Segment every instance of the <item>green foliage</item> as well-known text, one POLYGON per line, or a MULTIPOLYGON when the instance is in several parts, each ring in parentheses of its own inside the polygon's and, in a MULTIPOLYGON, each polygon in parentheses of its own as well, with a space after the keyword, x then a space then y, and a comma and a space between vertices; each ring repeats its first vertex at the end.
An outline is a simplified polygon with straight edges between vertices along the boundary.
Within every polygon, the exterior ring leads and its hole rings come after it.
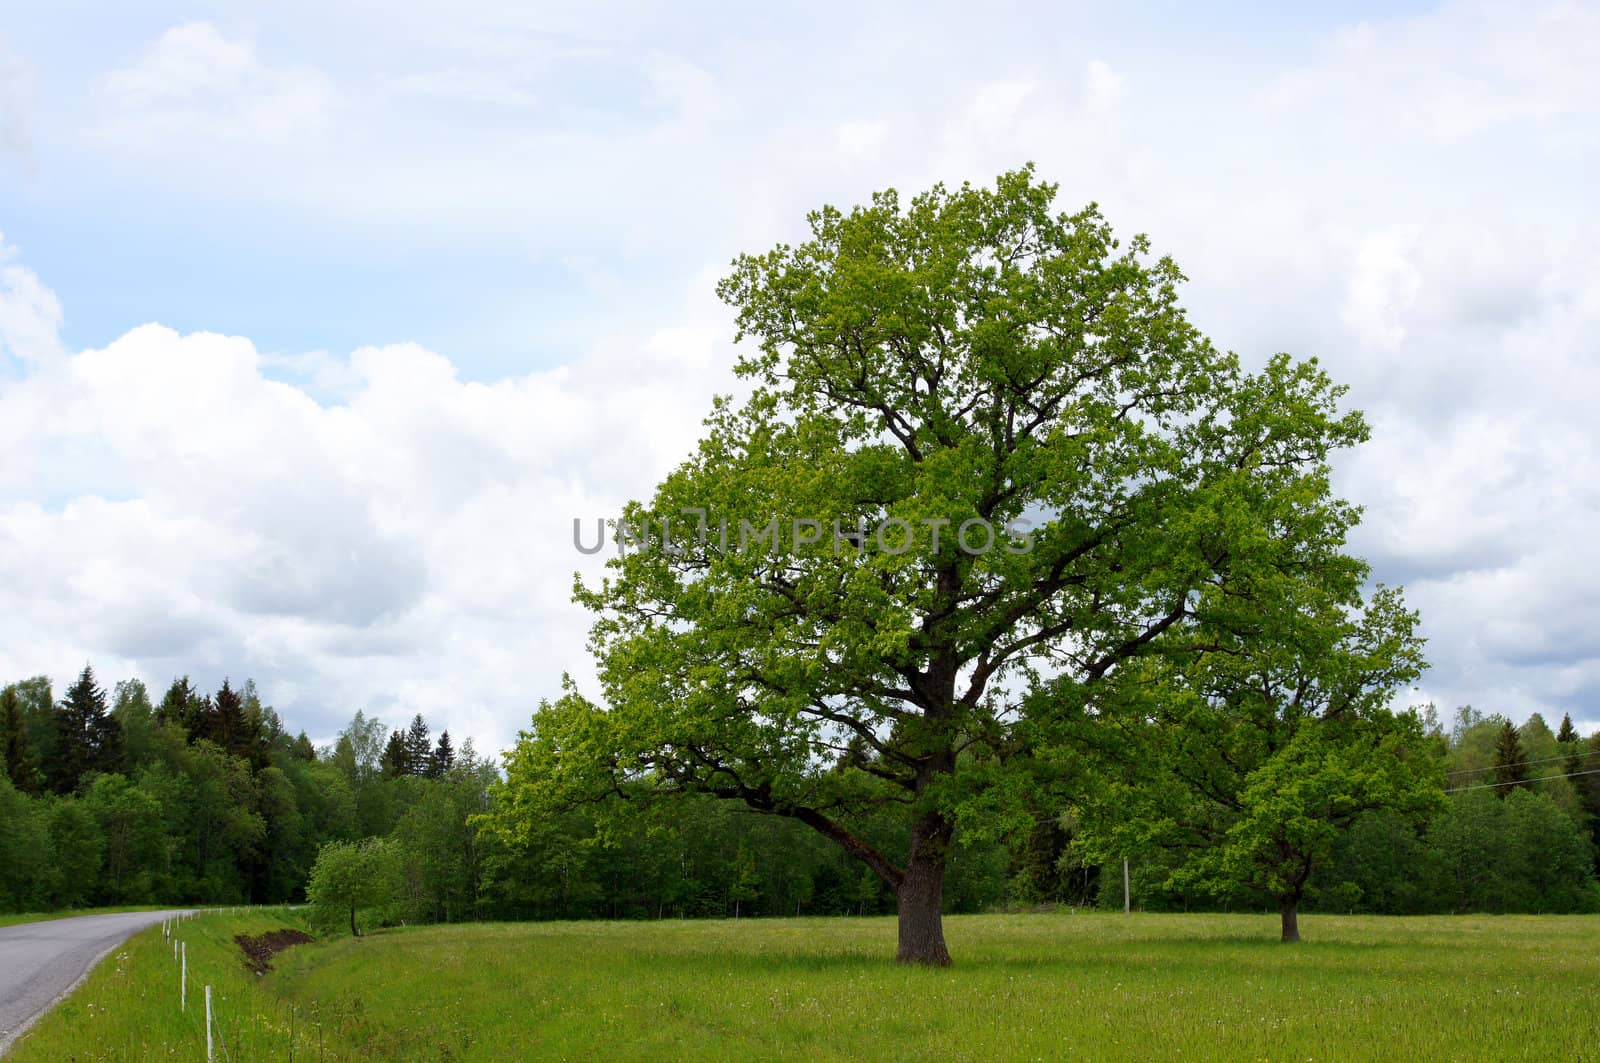
POLYGON ((448 731, 441 732, 430 758, 426 774, 431 778, 439 778, 445 776, 455 767, 456 757, 456 752, 448 731))
POLYGON ((155 708, 151 703, 144 683, 135 679, 118 682, 115 687, 110 712, 122 737, 123 751, 122 771, 132 766, 149 762, 155 755, 156 729, 159 725, 155 708))
POLYGON ((1502 723, 1493 748, 1494 779, 1499 785, 1499 796, 1506 798, 1512 789, 1524 787, 1530 774, 1525 753, 1518 730, 1507 720, 1502 723))
POLYGON ((38 768, 21 697, 16 686, 5 686, 0 692, 0 761, 4 774, 13 786, 26 793, 36 793, 44 783, 38 768))
POLYGON ((120 727, 110 713, 106 695, 97 682, 90 666, 86 665, 57 708, 55 727, 56 749, 48 763, 50 784, 57 793, 70 793, 76 790, 85 776, 93 773, 114 771, 120 766, 123 751, 120 727))
POLYGON ((1592 874, 1593 854, 1589 840, 1548 796, 1520 788, 1506 788, 1514 791, 1502 799, 1492 789, 1474 790, 1453 796, 1447 811, 1433 823, 1427 838, 1431 859, 1429 891, 1437 910, 1460 912, 1586 912, 1600 910, 1600 889, 1592 874))
POLYGON ((812 214, 806 242, 739 259, 718 292, 737 310, 739 335, 755 343, 737 367, 755 386, 746 402, 717 401, 698 449, 646 501, 625 508, 624 526, 658 528, 701 512, 709 533, 616 557, 607 580, 575 596, 593 611, 604 708, 573 692, 543 709, 505 763, 514 791, 505 829, 525 833, 550 812, 609 794, 709 793, 808 824, 866 863, 890 888, 927 898, 958 829, 989 839, 1031 822, 1026 780, 1099 705, 1114 698, 1125 668, 1165 633, 1188 632, 1237 605, 1205 588, 1262 581, 1306 565, 1334 568, 1356 512, 1329 493, 1327 455, 1366 436, 1360 416, 1339 409, 1340 392, 1315 365, 1276 356, 1257 374, 1212 347, 1188 321, 1176 297, 1183 274, 1139 237, 1121 246, 1095 208, 1057 214, 1054 188, 1026 169, 1001 176, 993 188, 939 186, 904 203, 892 190, 847 213, 827 207, 812 214), (854 817, 897 803, 918 815, 902 849, 882 852, 852 830, 854 817), (779 523, 780 540, 797 517, 828 529, 897 528, 893 535, 741 546, 740 532, 779 523), (1027 545, 1003 533, 989 551, 966 549, 957 531, 972 522, 995 530, 1042 519, 1027 545))
POLYGON ((357 916, 364 911, 384 907, 392 903, 399 892, 399 866, 395 847, 386 839, 370 838, 359 842, 329 842, 322 847, 312 868, 306 892, 314 924, 326 929, 336 928, 347 918, 352 936, 362 936, 357 916))
POLYGON ((159 800, 123 776, 114 774, 96 776, 84 802, 97 823, 105 847, 97 900, 115 904, 143 904, 154 899, 154 877, 163 870, 167 854, 166 838, 162 829, 162 808, 159 800))
POLYGON ((398 730, 391 732, 382 755, 381 762, 383 774, 389 778, 395 778, 410 773, 409 757, 405 734, 398 730))
POLYGON ((58 721, 54 697, 49 679, 43 676, 36 676, 13 684, 11 688, 20 706, 23 731, 26 735, 33 764, 42 772, 38 780, 42 787, 48 781, 44 767, 55 760, 59 751, 58 721))
POLYGON ((43 803, 30 800, 16 789, 7 778, 0 776, 0 911, 24 911, 45 908, 52 900, 48 884, 56 877, 52 858, 53 844, 48 827, 47 808, 43 803))
POLYGON ((49 906, 56 908, 87 907, 94 897, 106 843, 93 814, 84 802, 72 797, 55 798, 48 806, 47 825, 53 859, 48 880, 51 888, 48 896, 49 906))
POLYGON ((105 697, 88 669, 59 705, 52 703, 48 682, 40 678, 0 688, 0 749, 13 752, 1 774, 6 825, 0 832, 0 911, 88 905, 276 902, 301 900, 320 845, 388 833, 409 845, 407 903, 396 915, 409 920, 473 918, 483 910, 483 856, 471 817, 481 811, 498 774, 465 743, 459 756, 445 735, 430 753, 427 778, 383 779, 366 759, 383 724, 357 714, 332 756, 320 759, 303 733, 292 739, 249 680, 236 690, 227 681, 214 697, 198 694, 186 677, 174 681, 156 706, 140 681, 118 682, 107 715, 99 716, 105 697), (122 739, 116 771, 82 770, 93 745, 76 744, 76 736, 96 734, 96 719, 107 721, 122 739), (73 794, 38 796, 44 779, 66 780, 78 772, 73 794), (13 767, 30 788, 11 783, 13 767), (34 741, 41 726, 51 738, 34 741))
POLYGON ((401 916, 408 922, 456 921, 482 917, 485 882, 485 856, 480 819, 490 788, 498 782, 498 772, 471 752, 470 745, 460 763, 428 784, 420 785, 418 795, 400 819, 392 835, 403 883, 401 916))
POLYGON ((1252 774, 1239 798, 1239 814, 1228 829, 1225 843, 1214 852, 1215 866, 1229 882, 1256 888, 1279 900, 1300 901, 1313 871, 1330 857, 1341 833, 1361 814, 1380 809, 1421 821, 1441 803, 1437 766, 1417 751, 1418 734, 1402 725, 1318 721, 1299 728, 1289 742, 1252 774))
MULTIPOLYGON (((1213 652, 1195 652, 1190 634, 1162 639, 1159 655, 1142 663, 1141 683, 1118 711, 1122 740, 1100 752, 1107 785, 1081 803, 1082 835, 1076 846, 1091 861, 1131 856, 1166 873, 1156 888, 1177 895, 1206 894, 1219 901, 1264 894, 1283 911, 1285 939, 1295 940, 1294 916, 1313 879, 1339 848, 1342 834, 1364 815, 1383 808, 1419 824, 1442 805, 1443 766, 1423 721, 1414 713, 1394 715, 1386 705, 1423 668, 1415 618, 1393 590, 1380 587, 1358 606, 1362 567, 1334 557, 1294 575, 1229 589, 1247 604, 1220 610, 1198 639, 1213 652)), ((1322 882, 1322 893, 1350 904, 1360 895, 1349 880, 1322 882)))
POLYGON ((1378 808, 1357 817, 1340 837, 1330 860, 1313 872, 1312 906, 1322 910, 1371 912, 1401 915, 1413 915, 1438 910, 1438 899, 1434 896, 1426 873, 1434 866, 1431 852, 1426 848, 1413 818, 1391 808, 1378 808))

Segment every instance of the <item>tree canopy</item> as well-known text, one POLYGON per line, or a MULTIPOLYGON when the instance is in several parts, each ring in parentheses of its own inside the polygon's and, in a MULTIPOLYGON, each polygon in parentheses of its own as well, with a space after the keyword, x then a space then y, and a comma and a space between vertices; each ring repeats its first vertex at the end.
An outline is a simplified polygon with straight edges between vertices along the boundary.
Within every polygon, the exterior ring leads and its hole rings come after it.
POLYGON ((1114 697, 1128 662, 1239 603, 1218 588, 1245 588, 1281 574, 1336 567, 1356 511, 1329 491, 1328 454, 1365 438, 1363 419, 1339 408, 1340 391, 1315 364, 1277 355, 1255 372, 1206 341, 1179 306, 1180 270, 1139 236, 1122 246, 1096 208, 1056 213, 1055 189, 1027 168, 1000 176, 993 188, 937 186, 905 203, 891 190, 846 213, 828 206, 809 215, 809 240, 738 258, 718 292, 737 312, 738 338, 754 341, 736 367, 753 385, 747 400, 717 400, 698 450, 621 519, 646 545, 615 558, 603 583, 576 592, 592 611, 603 698, 595 703, 574 690, 542 710, 506 764, 528 820, 550 807, 603 793, 705 792, 811 825, 866 863, 898 897, 901 961, 948 963, 939 916, 944 870, 956 831, 983 832, 1016 822, 1040 753, 1114 697), (883 852, 851 830, 852 817, 890 803, 910 807, 914 825, 903 853, 883 852), (667 528, 653 547, 638 529, 667 528))

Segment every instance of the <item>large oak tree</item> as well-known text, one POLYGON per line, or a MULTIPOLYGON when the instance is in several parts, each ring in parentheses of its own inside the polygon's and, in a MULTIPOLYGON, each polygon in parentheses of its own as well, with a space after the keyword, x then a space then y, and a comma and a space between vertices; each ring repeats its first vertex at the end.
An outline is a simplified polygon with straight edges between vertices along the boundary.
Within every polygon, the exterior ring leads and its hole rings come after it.
POLYGON ((1003 175, 992 188, 939 186, 904 203, 892 190, 847 213, 828 207, 809 215, 809 239, 738 260, 718 291, 736 311, 749 398, 717 400, 699 448, 622 521, 636 530, 671 524, 670 542, 622 552, 599 587, 578 587, 577 598, 598 614, 592 636, 605 696, 596 704, 575 691, 541 710, 508 759, 503 821, 513 831, 574 800, 701 791, 808 824, 866 863, 898 897, 900 961, 948 964, 940 912, 946 863, 958 831, 985 831, 1021 812, 1044 751, 1097 712, 1132 660, 1163 636, 1200 623, 1211 585, 1323 564, 1340 553, 1355 511, 1329 494, 1329 451, 1361 441, 1366 428, 1316 365, 1277 355, 1253 373, 1203 338, 1179 305, 1180 270, 1139 237, 1122 247, 1096 209, 1057 213, 1054 188, 1027 169, 1003 175), (899 803, 912 824, 902 851, 882 851, 851 828, 859 812, 899 803))

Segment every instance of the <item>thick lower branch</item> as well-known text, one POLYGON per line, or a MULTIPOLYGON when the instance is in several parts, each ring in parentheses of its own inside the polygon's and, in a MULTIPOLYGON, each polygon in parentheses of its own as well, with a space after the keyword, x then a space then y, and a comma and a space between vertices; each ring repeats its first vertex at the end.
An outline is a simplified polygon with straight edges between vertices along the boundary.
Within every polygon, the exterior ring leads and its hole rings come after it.
POLYGON ((773 813, 795 819, 806 824, 832 840, 847 852, 859 859, 875 872, 882 881, 892 889, 898 891, 905 877, 905 872, 872 846, 854 835, 846 828, 813 809, 805 808, 786 810, 774 807, 773 813))

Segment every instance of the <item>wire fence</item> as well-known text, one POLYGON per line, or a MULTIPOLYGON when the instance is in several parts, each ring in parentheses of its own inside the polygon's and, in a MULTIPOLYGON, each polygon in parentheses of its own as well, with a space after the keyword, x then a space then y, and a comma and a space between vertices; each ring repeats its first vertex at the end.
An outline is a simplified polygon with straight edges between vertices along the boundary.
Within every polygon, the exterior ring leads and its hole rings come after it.
POLYGON ((189 980, 187 941, 179 935, 179 929, 193 919, 195 913, 189 912, 162 922, 163 938, 171 943, 173 958, 179 973, 178 1000, 180 1014, 185 1018, 198 1037, 203 1037, 206 1047, 206 1061, 214 1063, 220 1045, 223 1060, 230 1061, 232 1056, 225 1038, 220 1037, 216 1022, 212 986, 203 984, 203 1022, 196 1011, 188 1009, 189 980))
POLYGON ((236 1014, 224 1015, 222 1004, 228 1000, 203 973, 190 971, 188 960, 189 924, 197 918, 250 911, 247 907, 187 912, 162 922, 161 930, 178 976, 176 1002, 181 1024, 193 1037, 194 1045, 204 1044, 207 1063, 264 1058, 286 1058, 292 1063, 299 1059, 324 1061, 327 1057, 321 1021, 302 1025, 297 1007, 286 1004, 287 1024, 281 1023, 282 1016, 264 1016, 258 1007, 245 1006, 236 1014))

